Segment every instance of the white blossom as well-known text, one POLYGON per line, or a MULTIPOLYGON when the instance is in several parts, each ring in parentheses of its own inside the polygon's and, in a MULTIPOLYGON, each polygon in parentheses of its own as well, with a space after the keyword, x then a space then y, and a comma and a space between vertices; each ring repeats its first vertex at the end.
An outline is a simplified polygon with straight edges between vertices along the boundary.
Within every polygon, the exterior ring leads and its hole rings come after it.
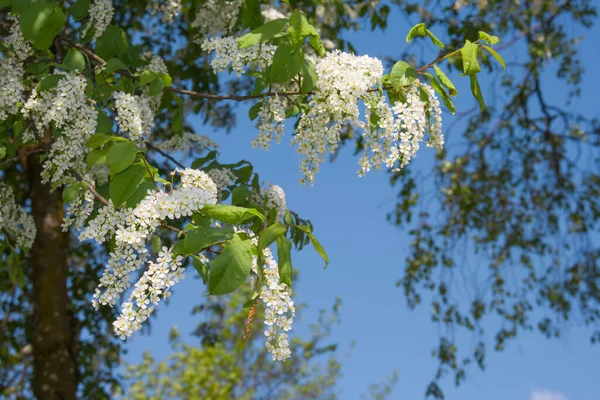
POLYGON ((150 101, 147 96, 137 96, 122 92, 115 92, 114 95, 117 114, 116 120, 121 131, 127 133, 132 141, 137 142, 139 147, 143 147, 145 139, 149 136, 154 124, 154 113, 151 108, 150 101))
POLYGON ((30 249, 36 236, 36 229, 35 222, 32 216, 26 212, 24 208, 17 204, 12 186, 0 182, 0 234, 8 234, 15 239, 16 247, 30 249))
POLYGON ((173 134, 166 140, 153 144, 158 148, 165 151, 197 152, 212 148, 219 147, 216 143, 206 136, 187 132, 184 132, 180 134, 173 134))
POLYGON ((94 0, 89 9, 89 20, 82 32, 82 37, 85 37, 89 30, 92 29, 93 31, 92 39, 95 40, 102 36, 106 29, 110 24, 114 15, 114 8, 112 4, 112 0, 94 0))
POLYGON ((211 52, 215 51, 215 56, 211 61, 211 66, 215 72, 224 71, 230 69, 240 76, 245 72, 246 67, 262 70, 271 64, 276 47, 272 45, 258 43, 248 48, 239 49, 237 41, 234 37, 211 37, 206 39, 201 43, 201 47, 204 51, 211 52))
POLYGON ((89 150, 86 144, 89 138, 95 133, 97 122, 97 112, 92 101, 88 99, 85 93, 87 82, 85 78, 77 73, 65 73, 55 88, 44 91, 40 94, 33 90, 31 96, 24 106, 22 112, 24 117, 31 120, 34 124, 33 128, 24 132, 24 141, 34 140, 33 130, 37 131, 40 136, 44 136, 46 128, 52 124, 53 129, 62 134, 55 139, 44 165, 44 169, 42 173, 43 182, 50 182, 53 188, 61 184, 66 184, 72 182, 70 170, 74 170, 83 176, 86 166, 84 160, 89 150))
POLYGON ((23 63, 33 53, 29 42, 24 40, 19 26, 19 19, 15 16, 11 16, 12 24, 10 28, 10 34, 3 43, 9 49, 4 52, 0 58, 0 121, 5 119, 10 115, 18 114, 18 103, 23 100, 24 85, 22 81, 25 71, 23 63))
POLYGON ((223 35, 230 34, 237 21, 240 8, 243 2, 242 0, 206 0, 197 13, 194 20, 191 25, 192 28, 196 28, 202 36, 207 35, 223 35))
POLYGON ((208 174, 213 181, 216 185, 218 190, 220 191, 224 189, 233 184, 237 180, 231 169, 227 168, 216 168, 209 171, 208 170, 208 174))
POLYGON ((261 13, 263 17, 264 17, 266 22, 268 22, 276 19, 287 18, 281 11, 276 8, 272 7, 271 5, 261 4, 261 13))
POLYGON ((267 209, 273 209, 277 211, 277 220, 281 220, 285 214, 286 208, 286 198, 284 190, 278 185, 271 184, 267 187, 261 188, 261 196, 265 200, 264 204, 267 209))
POLYGON ((177 16, 181 13, 182 7, 181 0, 151 0, 148 2, 147 9, 151 15, 162 14, 162 22, 172 23, 177 16))
POLYGON ((271 140, 275 138, 276 142, 279 144, 284 131, 285 111, 284 101, 278 96, 273 96, 262 100, 261 108, 258 116, 259 120, 258 125, 259 132, 257 138, 252 142, 252 146, 267 150, 269 148, 271 140))

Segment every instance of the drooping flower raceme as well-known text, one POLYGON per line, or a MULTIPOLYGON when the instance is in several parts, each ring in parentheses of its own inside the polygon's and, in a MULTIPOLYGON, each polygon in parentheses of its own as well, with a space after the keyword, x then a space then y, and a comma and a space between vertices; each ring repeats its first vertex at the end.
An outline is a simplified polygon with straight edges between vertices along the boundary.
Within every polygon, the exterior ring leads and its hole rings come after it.
POLYGON ((208 174, 213 181, 216 185, 219 192, 224 189, 231 185, 236 181, 236 177, 229 168, 216 168, 209 171, 208 170, 208 174))
MULTIPOLYGON (((217 200, 217 187, 206 173, 192 169, 176 170, 181 176, 181 184, 168 193, 160 190, 150 191, 144 199, 133 209, 115 209, 112 203, 100 209, 97 216, 88 223, 79 236, 79 240, 94 239, 100 244, 114 236, 115 246, 94 296, 93 304, 97 308, 101 305, 113 306, 121 294, 131 286, 129 274, 142 268, 149 260, 147 244, 155 230, 166 220, 191 216, 193 212, 200 210, 206 204, 215 204, 217 200)), ((156 262, 151 262, 148 269, 137 284, 128 301, 123 304, 122 314, 114 324, 115 333, 124 338, 140 328, 142 322, 146 320, 161 297, 166 297, 172 284, 182 277, 181 259, 174 258, 169 250, 163 249, 156 262), (166 265, 170 265, 170 274, 165 273, 166 265)))
MULTIPOLYGON (((289 348, 288 333, 292 328, 293 320, 295 313, 295 308, 293 300, 291 298, 291 289, 285 284, 281 282, 277 262, 274 258, 270 249, 266 248, 264 252, 265 263, 262 268, 265 279, 265 282, 261 289, 259 297, 265 306, 265 322, 266 328, 264 332, 266 339, 266 347, 272 356, 273 360, 283 361, 291 356, 291 352, 289 348)), ((258 257, 254 256, 252 270, 257 273, 257 267, 258 257)))
POLYGON ((262 100, 261 108, 258 116, 259 120, 258 126, 259 132, 257 137, 252 143, 252 147, 258 147, 262 149, 268 150, 270 143, 274 138, 279 145, 279 143, 284 132, 285 110, 284 100, 278 96, 273 96, 262 100))
POLYGON ((19 25, 19 21, 17 17, 11 17, 12 23, 10 30, 10 34, 3 43, 7 48, 0 60, 0 120, 5 120, 10 115, 15 115, 18 111, 18 103, 23 100, 24 87, 22 82, 25 71, 23 63, 32 53, 31 45, 24 40, 19 25))
POLYGON ((17 204, 12 187, 0 182, 0 234, 7 234, 14 239, 17 247, 29 249, 32 245, 36 235, 36 227, 32 216, 26 212, 24 208, 17 204))
POLYGON ((186 132, 179 134, 174 134, 162 142, 154 143, 155 146, 162 150, 166 151, 199 152, 204 150, 218 147, 219 146, 207 136, 186 132))
POLYGON ((102 36, 106 29, 110 24, 114 15, 114 8, 111 0, 94 0, 89 9, 89 20, 81 33, 84 38, 90 29, 93 31, 92 39, 97 39, 102 36))
POLYGON ((22 112, 24 117, 31 120, 34 124, 32 128, 24 132, 24 140, 29 141, 36 139, 33 130, 43 137, 46 129, 51 126, 60 134, 55 139, 44 165, 42 175, 43 181, 51 183, 53 187, 63 184, 71 183, 73 179, 70 173, 71 169, 82 175, 85 173, 86 166, 84 160, 89 150, 86 144, 88 139, 95 133, 97 124, 97 111, 93 102, 88 99, 85 93, 87 82, 84 77, 76 73, 64 73, 64 77, 58 82, 56 88, 44 91, 38 94, 35 89, 23 108, 22 112))
POLYGON ((237 21, 240 8, 243 2, 242 0, 207 0, 198 11, 191 26, 199 31, 200 35, 225 35, 230 33, 237 21))
POLYGON ((261 188, 261 195, 265 200, 265 207, 269 209, 273 209, 277 211, 277 220, 281 220, 286 210, 286 196, 284 190, 278 185, 271 184, 267 187, 261 188))
POLYGON ((366 56, 357 56, 335 50, 327 54, 324 58, 320 59, 315 67, 318 75, 318 85, 313 94, 309 103, 310 108, 309 112, 302 114, 293 141, 303 158, 301 162, 302 182, 312 184, 322 162, 327 152, 333 152, 337 149, 340 138, 340 133, 345 123, 353 123, 361 125, 359 118, 359 100, 379 81, 383 74, 383 66, 380 60, 366 56))
POLYGON ((271 64, 276 47, 272 45, 258 43, 248 48, 239 49, 236 39, 232 37, 212 37, 204 40, 201 44, 203 50, 209 52, 215 52, 215 56, 211 61, 211 66, 215 72, 224 71, 230 69, 240 77, 247 67, 262 70, 271 64))
POLYGON ((181 0, 151 0, 148 2, 147 9, 151 15, 155 15, 161 13, 163 22, 172 23, 175 17, 176 17, 181 13, 182 7, 181 0))
POLYGON ((114 95, 117 114, 116 120, 121 131, 128 134, 132 141, 137 142, 138 146, 143 147, 146 139, 149 135, 154 123, 154 114, 151 108, 150 101, 147 96, 138 96, 122 92, 115 92, 114 95))

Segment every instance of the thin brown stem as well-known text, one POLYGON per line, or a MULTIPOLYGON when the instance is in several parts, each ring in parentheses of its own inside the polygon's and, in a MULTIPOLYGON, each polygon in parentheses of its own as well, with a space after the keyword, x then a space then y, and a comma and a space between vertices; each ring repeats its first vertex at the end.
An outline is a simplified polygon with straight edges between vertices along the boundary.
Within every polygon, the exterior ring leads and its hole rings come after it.
POLYGON ((150 142, 145 142, 146 146, 150 149, 160 154, 167 159, 172 162, 177 166, 182 169, 186 168, 183 164, 178 161, 172 156, 167 153, 161 149, 157 147, 150 142))

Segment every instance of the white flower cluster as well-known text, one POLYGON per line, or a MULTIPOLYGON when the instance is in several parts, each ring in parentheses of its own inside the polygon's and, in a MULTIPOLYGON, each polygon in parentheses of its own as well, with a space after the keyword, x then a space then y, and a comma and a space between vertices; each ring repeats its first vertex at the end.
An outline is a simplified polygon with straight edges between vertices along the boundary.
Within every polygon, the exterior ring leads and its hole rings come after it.
POLYGON ((10 28, 10 34, 3 43, 9 49, 3 53, 0 59, 0 121, 5 120, 10 115, 15 115, 18 111, 18 104, 23 98, 24 87, 22 82, 25 70, 23 63, 32 53, 31 47, 29 43, 24 41, 19 25, 19 21, 17 17, 10 17, 13 22, 10 28))
POLYGON ((262 99, 262 104, 260 109, 258 126, 259 132, 257 137, 253 140, 252 144, 253 148, 258 147, 267 151, 274 137, 278 145, 284 132, 285 110, 284 100, 280 98, 280 95, 262 99))
POLYGON ((183 257, 181 256, 174 257, 172 253, 172 248, 163 247, 157 258, 156 262, 149 261, 147 269, 138 281, 128 300, 122 304, 122 310, 121 315, 113 323, 114 333, 122 339, 124 339, 132 333, 140 329, 142 324, 149 316, 153 310, 153 306, 158 304, 162 298, 167 299, 170 295, 170 288, 176 283, 185 277, 181 261, 183 257))
MULTIPOLYGON (((281 282, 277 262, 274 258, 270 249, 266 248, 264 251, 265 263, 263 267, 263 273, 265 277, 265 282, 261 290, 259 297, 266 307, 264 324, 268 326, 264 332, 266 339, 266 347, 272 356, 273 360, 283 361, 291 356, 287 332, 292 329, 293 319, 295 315, 295 308, 293 300, 291 298, 291 289, 285 284, 281 282)), ((257 273, 257 257, 254 256, 252 270, 257 273)))
POLYGON ((382 164, 397 171, 405 167, 415 155, 427 132, 429 133, 428 147, 442 148, 444 141, 442 134, 442 124, 440 103, 433 89, 417 79, 405 92, 406 102, 398 102, 391 108, 381 95, 373 96, 371 102, 366 102, 367 106, 366 119, 370 120, 372 113, 376 114, 378 119, 375 126, 367 126, 364 134, 365 142, 365 151, 359 162, 361 169, 358 174, 362 175, 373 167, 378 170, 382 164), (429 106, 422 98, 423 94, 429 101, 429 106))
POLYGON ((219 192, 224 189, 233 184, 237 180, 231 169, 227 168, 216 168, 209 171, 208 170, 208 174, 213 181, 216 185, 219 192))
POLYGON ((312 184, 326 153, 336 151, 340 138, 340 133, 345 123, 359 123, 359 100, 376 84, 383 74, 383 66, 380 60, 366 56, 357 56, 338 51, 334 51, 329 53, 315 65, 319 83, 309 103, 311 107, 309 112, 302 115, 299 121, 293 143, 298 146, 298 152, 304 156, 301 165, 301 170, 304 176, 302 182, 312 184))
MULTIPOLYGON (((114 236, 115 246, 94 296, 93 305, 97 308, 101 305, 113 306, 120 295, 131 286, 129 274, 140 269, 150 259, 146 245, 154 231, 167 219, 187 217, 207 204, 217 204, 217 187, 206 173, 192 169, 176 170, 181 176, 181 184, 168 193, 161 191, 149 191, 148 195, 133 209, 115 209, 112 203, 100 209, 97 216, 88 223, 79 236, 79 240, 94 239, 100 244, 114 236)), ((166 297, 169 293, 168 288, 182 276, 179 270, 180 259, 173 259, 171 252, 164 249, 157 261, 149 264, 149 268, 138 283, 128 302, 124 303, 121 317, 114 323, 115 333, 123 338, 140 328, 142 322, 146 320, 162 296, 166 297), (166 274, 165 269, 170 264, 171 274, 166 274)))
POLYGON ((258 43, 249 48, 239 49, 236 39, 232 37, 212 37, 204 40, 201 44, 201 48, 205 51, 210 52, 215 51, 215 56, 211 62, 212 67, 215 72, 224 71, 230 69, 240 76, 244 73, 246 67, 264 69, 271 64, 276 47, 272 45, 258 43))
POLYGON ((36 227, 33 217, 25 211, 25 209, 16 203, 12 186, 0 182, 0 234, 6 233, 15 238, 16 246, 22 249, 27 248, 31 248, 36 235, 36 227))
POLYGON ((112 4, 112 0, 96 0, 89 6, 89 20, 82 32, 82 37, 85 37, 89 30, 92 29, 93 31, 92 39, 95 40, 102 36, 106 29, 110 24, 114 16, 114 8, 112 4))
POLYGON ((264 186, 260 189, 260 193, 252 193, 251 199, 255 202, 263 206, 267 209, 277 210, 277 220, 281 220, 285 214, 286 208, 286 196, 284 190, 280 186, 272 184, 267 185, 269 186, 264 186))
POLYGON ((206 136, 187 132, 183 132, 182 134, 173 134, 166 140, 153 144, 158 148, 165 151, 180 151, 185 152, 189 151, 196 152, 212 148, 216 148, 219 146, 206 136))
POLYGON ((175 17, 177 17, 182 12, 182 7, 181 0, 150 0, 147 6, 147 9, 151 15, 155 15, 161 13, 163 22, 172 23, 175 17))
MULTIPOLYGON (((97 124, 97 112, 92 101, 88 99, 85 93, 87 82, 84 77, 75 73, 68 73, 60 80, 54 89, 44 91, 39 95, 34 89, 32 94, 24 106, 22 112, 24 117, 35 123, 33 128, 42 136, 44 136, 44 130, 52 124, 53 128, 62 134, 55 139, 44 165, 42 176, 44 182, 50 182, 54 187, 71 181, 69 170, 73 169, 79 173, 84 174, 86 167, 84 159, 89 150, 86 144, 88 139, 95 133, 97 124)), ((24 135, 24 141, 34 140, 34 133, 27 130, 24 135)))
POLYGON ((192 28, 196 28, 202 36, 207 35, 223 35, 230 34, 237 21, 240 8, 243 2, 242 0, 207 0, 198 11, 192 24, 192 28))
POLYGON ((71 202, 67 208, 63 221, 62 228, 63 232, 67 232, 72 225, 77 229, 81 229, 86 221, 92 213, 94 205, 94 197, 90 190, 84 189, 76 199, 71 202))
POLYGON ((145 139, 149 136, 154 124, 154 112, 152 111, 150 98, 146 96, 137 96, 122 92, 114 92, 115 106, 117 113, 116 120, 121 131, 128 133, 131 140, 137 143, 139 147, 143 147, 145 139))
POLYGON ((261 13, 264 18, 265 18, 265 22, 268 22, 276 19, 287 18, 287 16, 282 13, 279 9, 275 8, 270 5, 265 4, 261 4, 261 13))

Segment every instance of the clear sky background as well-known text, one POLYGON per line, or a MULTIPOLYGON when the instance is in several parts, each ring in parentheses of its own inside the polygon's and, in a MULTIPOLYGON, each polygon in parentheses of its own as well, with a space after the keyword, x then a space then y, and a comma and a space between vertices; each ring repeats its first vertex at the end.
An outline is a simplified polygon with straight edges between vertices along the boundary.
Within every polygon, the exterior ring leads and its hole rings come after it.
MULTIPOLYGON (((389 187, 389 174, 372 172, 362 179, 356 175, 357 161, 350 147, 346 148, 335 163, 324 165, 313 187, 299 186, 299 157, 289 145, 291 134, 289 128, 280 145, 274 144, 269 151, 253 150, 250 143, 258 131, 247 119, 247 106, 239 107, 238 125, 229 135, 202 125, 200 119, 195 119, 197 132, 208 135, 221 145, 221 162, 236 162, 241 159, 249 160, 264 180, 278 184, 286 190, 288 207, 314 223, 316 235, 328 252, 331 262, 327 270, 323 270, 323 262, 310 246, 293 256, 294 265, 300 272, 294 295, 298 301, 308 303, 309 307, 295 323, 292 333, 303 334, 315 319, 319 309, 329 309, 338 295, 342 297, 341 325, 335 328, 331 340, 339 345, 343 376, 338 384, 340 399, 357 399, 368 390, 368 385, 379 381, 394 371, 398 371, 399 378, 391 398, 402 400, 422 399, 426 385, 432 378, 437 364, 430 354, 438 339, 437 326, 431 323, 427 299, 414 311, 408 310, 401 290, 395 286, 404 266, 403 262, 409 243, 407 234, 386 221, 386 213, 394 208, 397 189, 389 187), (348 357, 344 355, 353 342, 357 342, 348 357)), ((448 400, 600 400, 600 346, 590 346, 588 333, 582 328, 568 326, 559 340, 548 340, 537 334, 522 334, 501 353, 488 352, 486 372, 482 372, 474 367, 467 371, 467 380, 456 390, 450 380, 445 380, 443 388, 448 400)), ((152 320, 152 335, 135 335, 127 341, 127 362, 140 362, 143 351, 151 350, 158 359, 169 354, 168 331, 174 324, 192 344, 195 338, 186 335, 196 327, 199 318, 189 314, 204 294, 203 286, 193 270, 189 270, 186 279, 177 284, 168 304, 158 306, 158 317, 152 320)), ((570 107, 589 116, 600 117, 600 79, 595 66, 599 65, 598 42, 600 38, 600 21, 591 31, 573 27, 575 33, 585 34, 586 40, 580 45, 586 70, 582 96, 570 107)), ((394 11, 387 31, 371 33, 366 26, 361 32, 346 35, 355 45, 359 53, 375 56, 396 55, 407 45, 403 39, 411 24, 394 11)), ((459 113, 475 105, 464 79, 454 76, 454 83, 462 83, 456 105, 459 113)), ((433 152, 423 146, 411 167, 425 174, 432 169, 433 152)), ((564 90, 549 88, 548 102, 563 106, 564 90)), ((505 51, 505 59, 518 58, 519 47, 505 51)), ((461 129, 454 129, 448 143, 456 142, 461 129)), ((447 128, 454 120, 453 115, 444 114, 444 123, 447 128)), ((487 100, 491 100, 484 81, 483 92, 487 100)), ((430 58, 435 58, 435 50, 431 49, 430 58)), ((470 336, 462 342, 468 345, 470 336)))

